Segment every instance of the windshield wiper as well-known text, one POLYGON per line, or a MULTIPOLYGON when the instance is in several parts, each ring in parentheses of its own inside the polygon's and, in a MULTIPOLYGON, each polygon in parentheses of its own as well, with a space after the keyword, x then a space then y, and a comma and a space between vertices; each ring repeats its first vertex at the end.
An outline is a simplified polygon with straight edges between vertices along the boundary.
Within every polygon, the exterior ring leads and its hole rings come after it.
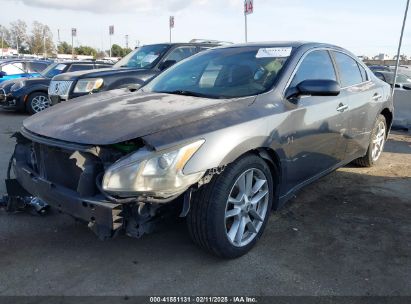
POLYGON ((174 94, 179 95, 198 97, 211 98, 222 98, 218 96, 214 96, 200 93, 191 91, 183 90, 176 90, 174 91, 163 91, 158 93, 174 94))

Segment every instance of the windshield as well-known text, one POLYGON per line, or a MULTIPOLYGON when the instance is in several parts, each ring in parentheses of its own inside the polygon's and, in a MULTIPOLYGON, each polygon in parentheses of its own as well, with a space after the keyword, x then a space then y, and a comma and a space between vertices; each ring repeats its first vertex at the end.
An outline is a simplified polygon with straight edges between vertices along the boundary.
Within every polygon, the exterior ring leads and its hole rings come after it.
POLYGON ((40 73, 45 77, 50 78, 51 78, 62 73, 65 69, 67 66, 67 64, 59 63, 55 63, 50 65, 40 73))
POLYGON ((291 47, 271 48, 264 48, 253 46, 250 47, 215 49, 201 53, 183 61, 161 74, 141 90, 144 92, 154 92, 198 96, 212 98, 236 98, 260 94, 269 90, 272 88, 280 72, 291 52, 291 47))
POLYGON ((127 55, 114 65, 114 68, 127 67, 140 68, 149 69, 154 66, 170 47, 170 45, 164 44, 160 44, 156 45, 151 45, 143 46, 135 50, 127 55))

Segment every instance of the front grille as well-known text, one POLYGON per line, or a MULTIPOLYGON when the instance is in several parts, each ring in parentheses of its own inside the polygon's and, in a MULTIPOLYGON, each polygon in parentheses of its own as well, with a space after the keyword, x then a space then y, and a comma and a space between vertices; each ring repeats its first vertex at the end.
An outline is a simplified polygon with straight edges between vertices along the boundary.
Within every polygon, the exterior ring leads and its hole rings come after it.
POLYGON ((51 81, 48 91, 49 96, 50 95, 67 96, 69 93, 73 81, 51 81))
POLYGON ((89 153, 67 150, 49 146, 42 144, 34 143, 34 155, 35 161, 31 160, 31 167, 43 178, 57 185, 63 186, 77 192, 82 195, 92 195, 96 192, 95 185, 96 176, 103 171, 103 166, 101 160, 97 157, 89 153))

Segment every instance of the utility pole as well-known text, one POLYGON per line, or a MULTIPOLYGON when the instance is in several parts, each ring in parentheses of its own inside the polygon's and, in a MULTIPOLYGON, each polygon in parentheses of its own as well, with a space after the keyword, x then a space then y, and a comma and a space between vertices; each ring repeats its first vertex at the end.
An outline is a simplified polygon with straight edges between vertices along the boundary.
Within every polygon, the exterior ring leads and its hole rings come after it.
POLYGON ((109 26, 109 30, 110 44, 110 59, 112 56, 112 44, 111 39, 113 34, 114 36, 114 25, 110 25, 112 26, 109 26))
POLYGON ((169 41, 171 44, 172 40, 172 29, 174 28, 175 24, 174 16, 170 16, 169 19, 169 41))
POLYGON ((248 32, 247 19, 247 15, 252 14, 253 12, 253 8, 254 8, 253 4, 253 0, 244 0, 244 8, 245 26, 245 41, 247 44, 248 40, 248 32))
POLYGON ((128 43, 129 39, 129 35, 127 35, 129 34, 125 35, 125 39, 126 49, 130 48, 129 47, 129 41, 128 43))
POLYGON ((46 60, 47 56, 46 43, 46 30, 44 27, 43 32, 43 43, 44 57, 46 60))
POLYGON ((72 44, 72 59, 74 59, 74 37, 76 36, 77 32, 76 28, 72 28, 72 36, 71 34, 72 41, 71 46, 72 44))
POLYGON ((392 97, 394 97, 395 88, 397 75, 398 75, 398 69, 400 61, 400 57, 402 44, 403 36, 405 28, 407 17, 409 6, 410 0, 407 0, 406 7, 404 14, 403 22, 401 31, 399 43, 398 48, 396 63, 394 75, 394 80, 392 93, 392 97))

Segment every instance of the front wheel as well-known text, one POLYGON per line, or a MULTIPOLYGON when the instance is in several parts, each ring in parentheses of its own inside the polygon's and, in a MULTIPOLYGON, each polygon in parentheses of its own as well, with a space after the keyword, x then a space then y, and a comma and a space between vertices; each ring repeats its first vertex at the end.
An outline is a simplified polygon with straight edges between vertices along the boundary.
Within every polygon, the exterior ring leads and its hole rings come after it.
POLYGON ((190 235, 194 242, 204 249, 216 255, 227 258, 236 258, 248 252, 255 244, 262 234, 270 214, 273 198, 273 180, 270 169, 266 162, 258 156, 248 155, 227 166, 222 174, 214 176, 210 182, 194 193, 191 209, 187 218, 187 222, 190 235))
POLYGON ((38 92, 37 93, 33 93, 29 95, 27 103, 27 110, 30 114, 34 114, 44 110, 50 106, 50 102, 47 93, 38 92))
POLYGON ((372 131, 369 146, 366 155, 360 158, 355 160, 354 163, 362 167, 370 167, 374 166, 379 159, 383 151, 384 147, 387 137, 388 132, 387 131, 387 125, 385 117, 383 115, 379 115, 372 131))

